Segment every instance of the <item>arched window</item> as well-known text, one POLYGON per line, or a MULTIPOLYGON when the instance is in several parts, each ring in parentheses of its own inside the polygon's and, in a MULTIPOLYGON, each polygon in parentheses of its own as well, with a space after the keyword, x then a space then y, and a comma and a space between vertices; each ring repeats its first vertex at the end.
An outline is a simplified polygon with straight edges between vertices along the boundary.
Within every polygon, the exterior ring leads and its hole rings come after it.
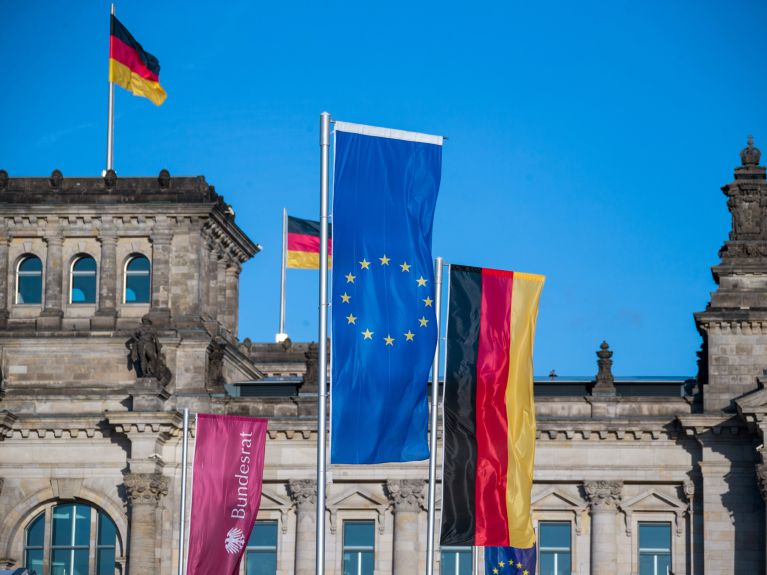
POLYGON ((151 265, 148 258, 142 255, 137 254, 131 256, 126 263, 124 277, 124 303, 150 303, 150 287, 151 265))
POLYGON ((41 575, 88 575, 92 573, 99 575, 114 575, 117 540, 117 532, 114 522, 102 511, 81 503, 62 503, 37 516, 27 527, 25 541, 25 566, 41 575), (93 566, 91 557, 96 558, 93 566))
POLYGON ((31 255, 25 255, 19 262, 17 269, 17 277, 16 304, 40 304, 42 301, 42 262, 37 256, 31 255))
POLYGON ((71 269, 70 286, 70 303, 78 304, 81 303, 95 303, 97 290, 97 264, 93 257, 86 255, 80 255, 73 261, 71 269))

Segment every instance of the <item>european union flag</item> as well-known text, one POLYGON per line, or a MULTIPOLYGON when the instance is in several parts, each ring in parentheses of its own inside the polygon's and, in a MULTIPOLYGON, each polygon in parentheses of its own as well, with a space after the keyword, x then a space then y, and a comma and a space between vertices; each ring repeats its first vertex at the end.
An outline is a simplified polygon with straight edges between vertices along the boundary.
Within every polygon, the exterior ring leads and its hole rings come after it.
POLYGON ((536 546, 531 548, 523 549, 511 547, 484 547, 485 559, 485 575, 535 575, 536 571, 536 546))
POLYGON ((428 416, 427 382, 437 340, 434 300, 434 267, 431 249, 433 219, 441 173, 441 137, 336 122, 335 175, 333 210, 332 378, 331 387, 332 432, 331 463, 363 464, 422 460, 429 457, 427 438, 428 416))

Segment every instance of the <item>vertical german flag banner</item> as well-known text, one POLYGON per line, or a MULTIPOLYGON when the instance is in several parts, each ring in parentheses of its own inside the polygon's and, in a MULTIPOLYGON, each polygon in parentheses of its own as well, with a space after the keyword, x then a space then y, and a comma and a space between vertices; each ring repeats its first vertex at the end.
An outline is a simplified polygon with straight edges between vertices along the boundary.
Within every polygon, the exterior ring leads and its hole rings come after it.
POLYGON ((160 63, 158 59, 144 50, 140 43, 136 40, 119 20, 111 14, 110 37, 109 81, 114 83, 130 91, 135 95, 145 97, 149 99, 158 106, 163 103, 167 95, 159 82, 160 63))
POLYGON ((535 545, 530 509, 535 443, 535 416, 533 390, 532 356, 539 298, 544 282, 544 276, 497 270, 451 265, 444 402, 444 457, 441 544, 529 548, 535 545))
MULTIPOLYGON (((287 243, 287 268, 320 269, 320 222, 288 216, 287 243)), ((332 267, 332 226, 328 223, 328 268, 332 267)))

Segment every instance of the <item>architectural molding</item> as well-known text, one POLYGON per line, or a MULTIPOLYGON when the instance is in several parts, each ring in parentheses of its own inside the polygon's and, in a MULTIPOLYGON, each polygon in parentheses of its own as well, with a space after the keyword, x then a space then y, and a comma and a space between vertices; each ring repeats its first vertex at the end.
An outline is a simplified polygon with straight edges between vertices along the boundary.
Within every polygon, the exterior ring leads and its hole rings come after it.
POLYGON ((169 482, 168 478, 158 473, 127 473, 124 477, 124 483, 129 501, 134 505, 150 503, 153 504, 157 503, 161 497, 167 495, 169 482))
POLYGON ((684 523, 683 519, 689 508, 689 503, 684 502, 675 497, 654 488, 651 488, 627 500, 623 500, 620 504, 620 508, 624 512, 625 520, 626 534, 630 536, 632 533, 633 517, 634 512, 649 513, 667 512, 674 513, 675 521, 675 528, 676 536, 682 536, 684 523))
POLYGON ((589 503, 592 513, 600 512, 617 511, 621 503, 623 487, 623 481, 608 481, 601 480, 597 481, 587 481, 583 484, 585 493, 589 503))
POLYGON ((293 503, 299 511, 308 511, 316 507, 317 489, 316 479, 303 479, 301 480, 290 480, 287 485, 287 491, 293 503))
POLYGON ((405 511, 418 512, 424 508, 425 497, 424 490, 425 484, 423 480, 403 479, 388 479, 385 485, 385 492, 394 507, 395 512, 405 511))
POLYGON ((531 507, 535 512, 552 511, 563 511, 572 513, 574 521, 576 535, 582 535, 583 516, 588 508, 588 504, 582 500, 569 494, 557 487, 551 486, 531 498, 531 507))
POLYGON ((329 514, 330 530, 331 534, 336 534, 337 528, 337 517, 339 511, 374 511, 377 515, 378 533, 383 534, 385 525, 385 514, 390 505, 389 501, 385 500, 366 489, 356 486, 350 486, 350 488, 344 491, 326 503, 326 508, 329 514))

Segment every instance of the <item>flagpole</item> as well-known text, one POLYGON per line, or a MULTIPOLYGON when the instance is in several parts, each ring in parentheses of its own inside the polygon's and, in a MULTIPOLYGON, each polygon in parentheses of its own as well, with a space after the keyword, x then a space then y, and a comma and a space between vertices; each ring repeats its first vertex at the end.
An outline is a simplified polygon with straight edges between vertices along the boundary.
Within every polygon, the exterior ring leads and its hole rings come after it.
MULTIPOLYGON (((106 170, 113 170, 113 143, 114 121, 114 84, 111 80, 111 73, 110 75, 109 87, 108 116, 107 151, 106 166, 106 170)), ((111 16, 114 16, 115 12, 115 7, 113 2, 111 5, 111 16)), ((110 43, 111 41, 111 21, 110 23, 110 43)))
POLYGON ((281 271, 280 309, 279 331, 276 337, 278 343, 283 341, 287 338, 287 334, 285 332, 285 302, 286 280, 287 236, 287 209, 283 207, 282 228, 282 248, 281 271))
POLYGON ((478 575, 478 569, 479 565, 477 548, 476 546, 472 546, 472 571, 473 575, 478 575))
POLYGON ((435 308, 437 335, 437 343, 435 351, 432 372, 430 443, 429 472, 428 502, 427 539, 427 552, 426 571, 427 575, 433 575, 434 567, 434 556, 435 548, 434 544, 435 524, 436 478, 437 444, 439 375, 440 357, 441 297, 442 285, 442 258, 438 256, 435 260, 435 308))
POLYGON ((324 575, 325 537, 325 514, 324 516, 326 477, 326 408, 327 386, 327 317, 328 303, 327 299, 328 267, 327 255, 328 251, 328 190, 330 127, 330 113, 322 112, 320 119, 320 141, 321 155, 320 178, 320 275, 319 298, 319 357, 317 463, 316 552, 316 575, 324 575))
POLYGON ((183 417, 183 430, 182 441, 181 484, 179 524, 178 563, 178 575, 184 575, 184 568, 185 522, 186 500, 188 446, 189 408, 184 408, 183 417))

